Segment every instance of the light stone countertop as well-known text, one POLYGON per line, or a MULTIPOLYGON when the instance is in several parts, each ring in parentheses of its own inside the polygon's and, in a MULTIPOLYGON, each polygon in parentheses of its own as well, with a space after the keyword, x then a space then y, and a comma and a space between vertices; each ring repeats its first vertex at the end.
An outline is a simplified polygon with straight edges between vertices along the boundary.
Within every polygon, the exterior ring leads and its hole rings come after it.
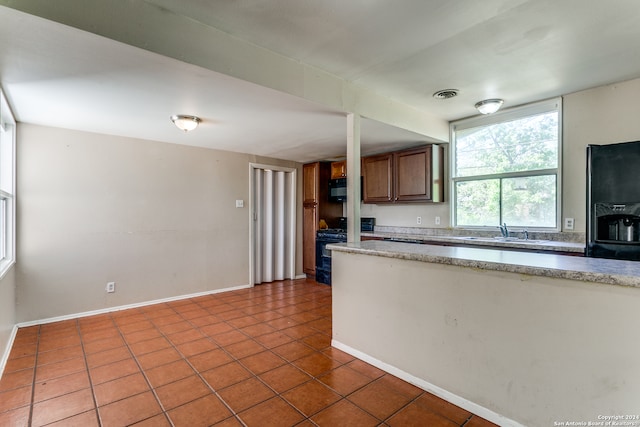
POLYGON ((505 250, 419 244, 374 240, 355 243, 328 244, 327 248, 336 251, 450 265, 523 274, 528 275, 560 278, 640 288, 640 262, 561 255, 546 253, 533 253, 505 250))
POLYGON ((438 242, 462 245, 501 248, 506 248, 530 250, 534 251, 539 250, 557 252, 561 252, 584 253, 585 249, 584 243, 546 240, 526 240, 519 238, 511 240, 507 240, 496 237, 465 236, 429 235, 397 233, 374 232, 362 232, 360 236, 367 237, 373 237, 385 239, 410 240, 425 242, 438 242))

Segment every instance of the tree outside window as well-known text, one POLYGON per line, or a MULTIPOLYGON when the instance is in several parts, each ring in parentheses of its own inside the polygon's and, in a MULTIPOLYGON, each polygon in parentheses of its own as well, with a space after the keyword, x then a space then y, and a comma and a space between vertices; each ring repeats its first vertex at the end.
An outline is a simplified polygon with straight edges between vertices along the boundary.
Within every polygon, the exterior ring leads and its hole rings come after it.
POLYGON ((524 109, 521 114, 507 113, 503 122, 495 117, 486 117, 487 124, 482 123, 484 118, 452 123, 454 149, 453 181, 454 225, 461 227, 494 227, 506 222, 511 227, 534 228, 557 228, 557 214, 558 198, 560 138, 559 107, 557 101, 550 110, 545 103, 532 114, 532 107, 524 109))

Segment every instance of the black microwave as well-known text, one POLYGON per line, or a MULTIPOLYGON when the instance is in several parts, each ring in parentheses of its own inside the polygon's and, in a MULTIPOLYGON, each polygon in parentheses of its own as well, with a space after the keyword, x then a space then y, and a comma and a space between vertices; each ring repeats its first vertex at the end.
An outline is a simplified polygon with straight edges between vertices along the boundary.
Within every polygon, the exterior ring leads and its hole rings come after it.
MULTIPOLYGON (((338 178, 329 180, 328 187, 328 196, 329 202, 346 202, 347 198, 347 178, 338 178)), ((363 182, 362 177, 361 178, 361 191, 363 182)), ((362 201, 362 195, 361 198, 362 201)))
POLYGON ((329 202, 345 202, 347 198, 347 178, 329 179, 328 188, 328 194, 329 202))

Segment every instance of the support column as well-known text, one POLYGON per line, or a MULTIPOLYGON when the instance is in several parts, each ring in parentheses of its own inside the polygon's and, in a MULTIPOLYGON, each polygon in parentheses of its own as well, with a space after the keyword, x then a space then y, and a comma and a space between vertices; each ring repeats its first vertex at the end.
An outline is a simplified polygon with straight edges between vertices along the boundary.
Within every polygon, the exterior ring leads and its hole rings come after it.
POLYGON ((349 113, 347 116, 347 219, 347 236, 348 242, 359 242, 361 229, 360 211, 361 205, 361 165, 360 142, 361 119, 360 114, 349 113))

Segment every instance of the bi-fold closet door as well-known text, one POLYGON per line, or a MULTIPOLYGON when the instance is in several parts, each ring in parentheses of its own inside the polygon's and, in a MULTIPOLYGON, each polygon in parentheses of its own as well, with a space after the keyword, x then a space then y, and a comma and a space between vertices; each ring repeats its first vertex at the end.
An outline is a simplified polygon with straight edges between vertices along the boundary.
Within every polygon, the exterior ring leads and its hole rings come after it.
POLYGON ((252 188, 252 270, 253 284, 295 278, 295 249, 296 211, 295 207, 296 177, 295 169, 273 167, 262 165, 251 165, 252 188))

